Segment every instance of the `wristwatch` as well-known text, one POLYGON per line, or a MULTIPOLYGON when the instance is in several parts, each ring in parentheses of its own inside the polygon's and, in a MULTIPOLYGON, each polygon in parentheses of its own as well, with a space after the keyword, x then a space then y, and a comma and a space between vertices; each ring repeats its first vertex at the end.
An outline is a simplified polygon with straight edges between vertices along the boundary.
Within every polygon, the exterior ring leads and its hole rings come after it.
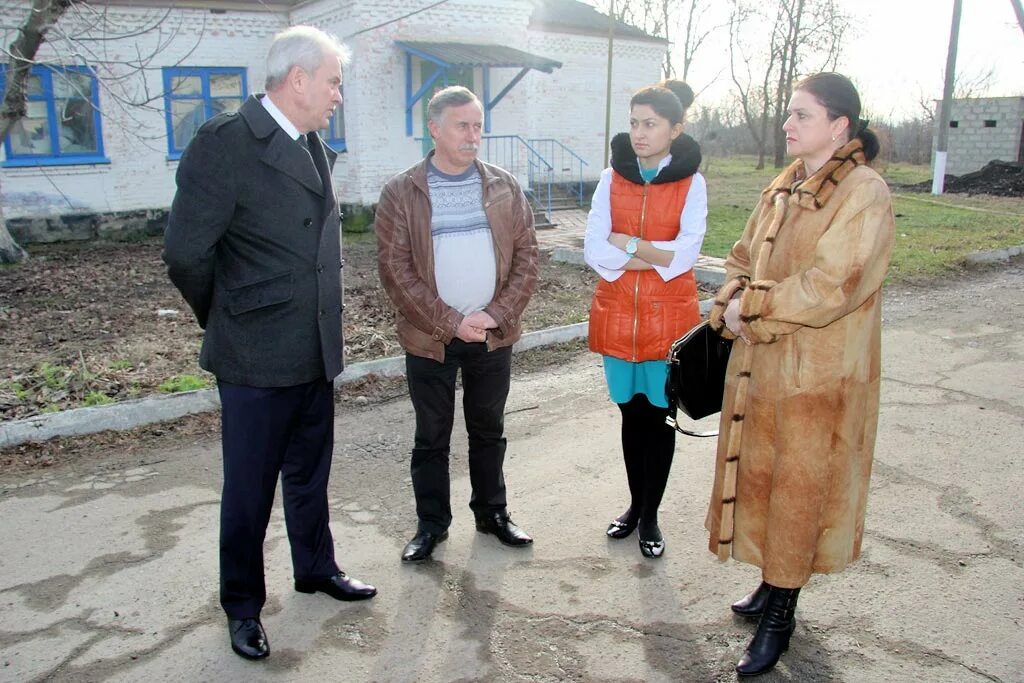
POLYGON ((627 255, 631 256, 635 256, 637 252, 638 246, 640 241, 640 237, 633 236, 627 243, 624 249, 627 255))

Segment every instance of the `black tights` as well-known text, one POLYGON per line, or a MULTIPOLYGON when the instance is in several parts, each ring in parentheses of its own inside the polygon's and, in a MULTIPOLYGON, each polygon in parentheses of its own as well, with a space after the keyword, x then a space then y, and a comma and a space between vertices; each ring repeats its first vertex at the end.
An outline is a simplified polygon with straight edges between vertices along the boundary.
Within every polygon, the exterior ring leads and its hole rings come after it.
POLYGON ((675 449, 675 430, 665 423, 665 418, 675 413, 673 409, 653 406, 643 394, 637 394, 628 403, 618 404, 622 415, 621 436, 624 460, 631 497, 630 509, 625 516, 631 521, 639 517, 639 529, 641 538, 656 540, 661 538, 658 526, 658 510, 666 487, 675 449))

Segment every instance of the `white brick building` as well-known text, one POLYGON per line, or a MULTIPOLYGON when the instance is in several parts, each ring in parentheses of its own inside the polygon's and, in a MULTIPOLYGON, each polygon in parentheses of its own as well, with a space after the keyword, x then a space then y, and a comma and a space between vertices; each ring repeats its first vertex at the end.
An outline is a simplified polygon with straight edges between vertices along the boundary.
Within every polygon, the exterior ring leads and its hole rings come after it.
MULTIPOLYGON (((950 122, 946 174, 961 175, 978 170, 993 160, 1024 163, 1024 96, 1010 97, 960 99, 953 101, 950 122)), ((936 120, 939 120, 940 100, 936 105, 936 120)), ((937 139, 933 138, 933 154, 937 139)))
MULTIPOLYGON (((423 155, 423 97, 408 110, 407 103, 436 68, 433 54, 424 56, 409 44, 449 43, 441 55, 461 54, 452 43, 481 46, 502 57, 500 45, 523 54, 519 63, 498 65, 451 63, 435 83, 468 81, 481 99, 491 100, 520 77, 489 112, 490 135, 554 139, 585 160, 584 178, 597 179, 603 161, 608 19, 575 0, 452 0, 421 12, 407 0, 325 0, 207 1, 111 0, 107 16, 126 34, 159 23, 158 29, 96 43, 86 71, 76 77, 52 68, 86 66, 57 36, 43 47, 29 117, 7 137, 0 162, 0 186, 6 219, 167 209, 173 196, 177 158, 195 126, 213 112, 234 108, 245 95, 263 90, 265 55, 273 35, 290 24, 308 23, 340 36, 353 50, 353 60, 344 73, 344 117, 333 145, 343 150, 334 169, 341 202, 368 205, 375 203, 385 180, 423 155), (156 52, 156 59, 141 72, 121 63, 156 52), (149 96, 148 106, 122 106, 117 99, 138 101, 149 96), (541 65, 520 75, 523 64, 541 65), (91 95, 98 111, 86 105, 91 95)), ((618 26, 613 60, 613 131, 625 129, 630 93, 659 79, 664 42, 625 25, 618 26)), ((29 9, 27 2, 0 3, 7 45, 29 9)), ((65 34, 81 30, 84 19, 68 16, 59 27, 65 34)), ((522 148, 518 162, 504 161, 526 182, 522 148)), ((569 162, 552 159, 552 165, 563 166, 569 162)))

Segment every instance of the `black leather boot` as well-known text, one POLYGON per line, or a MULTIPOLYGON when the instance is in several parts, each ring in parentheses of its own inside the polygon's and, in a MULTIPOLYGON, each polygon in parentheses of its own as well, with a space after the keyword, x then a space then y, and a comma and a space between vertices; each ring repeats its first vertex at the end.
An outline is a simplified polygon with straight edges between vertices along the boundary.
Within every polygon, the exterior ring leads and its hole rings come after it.
POLYGON ((765 607, 754 636, 736 667, 737 674, 742 677, 756 676, 770 671, 777 663, 782 653, 788 649, 790 638, 795 628, 795 611, 800 589, 784 589, 768 585, 769 593, 765 607))
POLYGON ((732 611, 737 615, 748 618, 760 618, 764 610, 769 593, 769 584, 762 581, 757 589, 731 605, 732 611))

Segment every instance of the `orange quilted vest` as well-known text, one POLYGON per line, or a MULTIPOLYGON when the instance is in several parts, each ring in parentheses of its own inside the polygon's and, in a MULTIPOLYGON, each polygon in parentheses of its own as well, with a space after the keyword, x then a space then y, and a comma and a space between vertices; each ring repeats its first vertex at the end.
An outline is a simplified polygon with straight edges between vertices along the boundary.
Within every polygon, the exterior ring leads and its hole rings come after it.
MULTIPOLYGON (((592 302, 589 327, 589 346, 592 351, 633 362, 666 359, 671 344, 700 321, 698 297, 695 279, 691 270, 666 282, 655 270, 627 271, 613 283, 600 279, 592 302)), ((692 179, 692 175, 673 182, 657 184, 631 182, 617 171, 612 174, 610 197, 613 231, 656 241, 671 241, 678 235, 680 218, 692 179)))

